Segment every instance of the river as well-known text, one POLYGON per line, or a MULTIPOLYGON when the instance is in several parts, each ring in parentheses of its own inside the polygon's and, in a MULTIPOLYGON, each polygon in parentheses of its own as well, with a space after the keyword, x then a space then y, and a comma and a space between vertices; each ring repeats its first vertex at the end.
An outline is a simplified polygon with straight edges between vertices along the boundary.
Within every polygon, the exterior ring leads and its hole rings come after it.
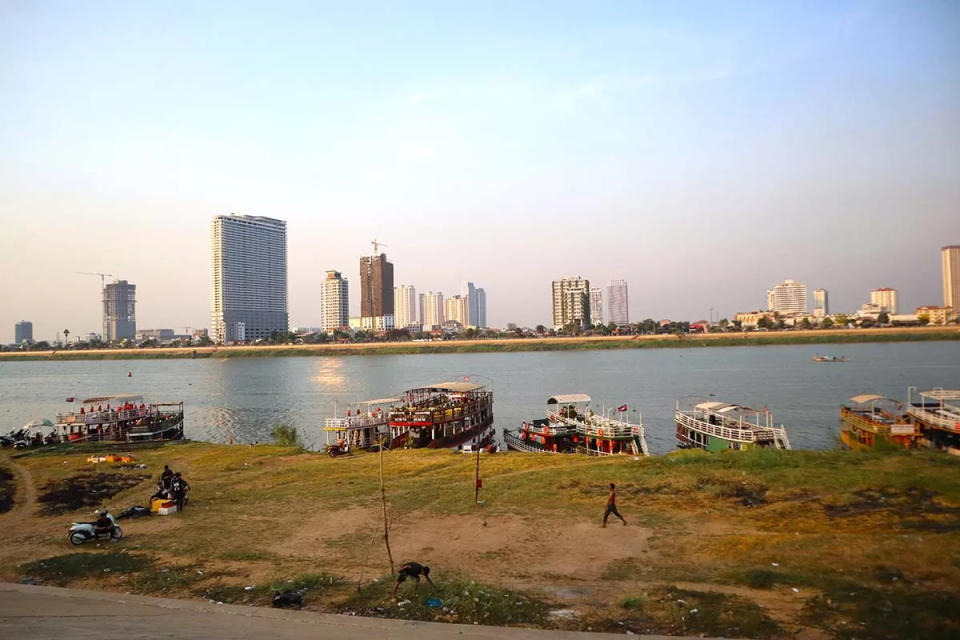
POLYGON ((523 420, 543 416, 547 396, 559 393, 585 393, 593 397, 595 410, 626 404, 631 422, 642 416, 651 453, 667 453, 675 448, 673 413, 677 399, 691 394, 770 409, 776 423, 786 425, 793 448, 824 449, 836 446, 840 405, 854 394, 875 393, 905 400, 907 386, 960 388, 960 342, 901 343, 548 352, 367 356, 204 359, 0 362, 0 433, 37 418, 53 418, 57 412, 69 409, 66 398, 126 393, 142 394, 147 401, 185 401, 187 437, 223 443, 232 436, 236 442, 267 441, 273 424, 284 423, 296 427, 312 449, 324 445, 323 418, 358 401, 392 395, 409 388, 471 375, 476 382, 487 377, 493 384, 495 425, 499 433, 523 420), (853 359, 846 363, 813 363, 813 354, 837 352, 853 359))

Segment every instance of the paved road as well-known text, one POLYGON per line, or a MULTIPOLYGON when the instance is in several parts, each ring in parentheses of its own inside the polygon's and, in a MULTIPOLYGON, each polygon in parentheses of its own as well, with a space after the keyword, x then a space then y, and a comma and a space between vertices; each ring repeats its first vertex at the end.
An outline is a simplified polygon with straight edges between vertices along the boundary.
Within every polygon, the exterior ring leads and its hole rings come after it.
MULTIPOLYGON (((593 638, 611 638, 610 634, 552 631, 392 620, 231 605, 217 605, 195 601, 177 600, 73 589, 0 583, 0 637, 20 640, 133 639, 142 640, 179 639, 234 640, 241 638, 256 638, 260 640, 293 640, 360 639, 434 640, 457 638, 468 640, 544 640, 551 638, 586 640, 593 638)), ((678 640, 661 636, 642 636, 664 640, 678 640)))

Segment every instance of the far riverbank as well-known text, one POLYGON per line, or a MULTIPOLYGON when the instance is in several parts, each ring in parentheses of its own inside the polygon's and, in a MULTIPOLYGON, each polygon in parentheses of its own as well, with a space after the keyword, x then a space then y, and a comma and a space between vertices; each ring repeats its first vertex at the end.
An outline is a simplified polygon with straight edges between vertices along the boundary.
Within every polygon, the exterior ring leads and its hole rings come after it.
POLYGON ((384 342, 337 344, 234 346, 65 350, 0 352, 0 360, 77 360, 262 357, 429 354, 440 353, 474 353, 666 348, 864 343, 960 340, 960 327, 910 327, 906 328, 808 330, 762 332, 658 335, 520 338, 473 340, 453 340, 422 342, 384 342))

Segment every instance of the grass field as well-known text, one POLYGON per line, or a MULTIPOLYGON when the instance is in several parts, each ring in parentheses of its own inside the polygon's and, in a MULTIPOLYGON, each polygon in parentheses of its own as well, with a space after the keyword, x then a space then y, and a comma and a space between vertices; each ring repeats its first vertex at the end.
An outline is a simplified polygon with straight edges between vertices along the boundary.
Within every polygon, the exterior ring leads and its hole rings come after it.
POLYGON ((405 618, 558 628, 750 637, 958 637, 960 619, 960 459, 934 452, 754 451, 713 455, 695 451, 635 460, 504 453, 481 456, 482 505, 474 504, 474 457, 442 451, 395 451, 384 454, 391 546, 396 564, 412 559, 430 565, 436 586, 402 584, 398 602, 390 599, 390 568, 383 542, 376 454, 337 458, 280 447, 183 443, 133 452, 147 471, 86 463, 86 452, 53 451, 0 460, 19 483, 11 516, 19 523, 0 552, 0 579, 266 605, 276 589, 303 588, 308 609, 405 618), (134 504, 144 504, 164 463, 183 472, 192 484, 191 505, 180 515, 121 521, 125 534, 121 543, 72 547, 65 538, 70 521, 88 517, 90 507, 60 515, 43 515, 37 500, 67 482, 102 474, 126 474, 137 484, 107 499, 114 513, 134 504), (617 482, 620 509, 630 525, 599 526, 608 482, 617 482))
POLYGON ((306 345, 205 347, 126 349, 67 350, 39 352, 1 352, 0 360, 50 360, 209 358, 310 356, 381 355, 550 351, 655 348, 678 348, 804 344, 832 344, 960 340, 960 328, 955 327, 918 327, 851 330, 805 330, 770 332, 693 334, 689 335, 597 336, 573 338, 539 338, 441 341, 306 345))

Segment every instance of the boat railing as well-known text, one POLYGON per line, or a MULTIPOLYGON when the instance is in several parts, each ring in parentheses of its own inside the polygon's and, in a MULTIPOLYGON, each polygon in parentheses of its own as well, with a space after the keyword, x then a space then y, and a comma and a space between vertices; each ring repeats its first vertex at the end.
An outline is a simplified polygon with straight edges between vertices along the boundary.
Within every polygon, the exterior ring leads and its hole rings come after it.
POLYGON ((602 451, 583 446, 577 446, 577 453, 582 454, 593 456, 608 456, 619 455, 609 452, 602 451))
POLYGON ((343 430, 363 428, 380 425, 387 423, 389 419, 388 414, 384 413, 378 413, 380 414, 352 416, 339 418, 326 418, 324 421, 324 430, 343 430))
POLYGON ((845 421, 855 425, 858 429, 874 433, 878 433, 888 429, 893 435, 918 435, 920 430, 912 423, 902 421, 888 415, 881 415, 871 414, 871 417, 866 417, 863 412, 857 411, 844 407, 841 412, 842 416, 845 421))
POLYGON ((917 419, 932 426, 957 433, 960 433, 960 419, 942 415, 927 410, 921 407, 912 406, 907 409, 907 413, 917 419))
POLYGON ((750 428, 732 428, 720 425, 716 425, 696 419, 692 416, 679 411, 676 415, 678 423, 687 428, 712 435, 726 440, 751 443, 761 441, 774 441, 785 438, 785 431, 779 428, 771 427, 759 427, 750 423, 750 428))
POLYGON ((567 418, 568 424, 572 423, 576 428, 579 434, 592 437, 615 438, 629 438, 640 435, 642 426, 595 415, 585 419, 567 418))

